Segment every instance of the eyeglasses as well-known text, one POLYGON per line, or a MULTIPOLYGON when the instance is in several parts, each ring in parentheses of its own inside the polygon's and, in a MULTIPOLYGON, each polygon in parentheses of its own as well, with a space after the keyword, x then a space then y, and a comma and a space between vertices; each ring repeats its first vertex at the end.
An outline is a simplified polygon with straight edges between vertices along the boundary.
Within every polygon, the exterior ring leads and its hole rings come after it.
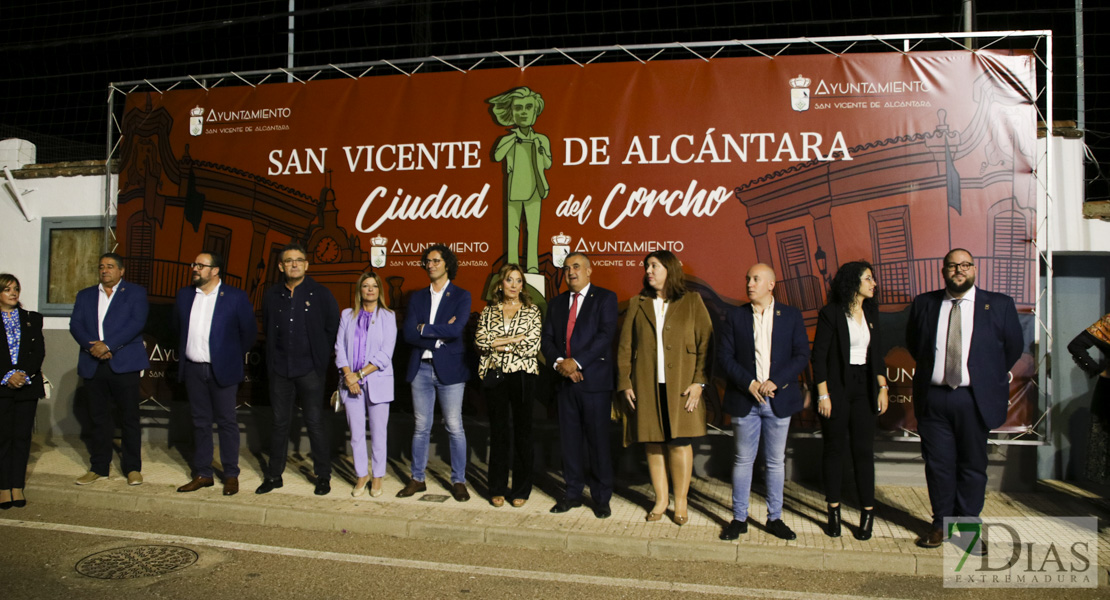
POLYGON ((306 258, 286 258, 281 261, 284 265, 288 265, 299 264, 308 262, 306 258))
POLYGON ((436 265, 443 264, 445 260, 437 258, 433 258, 435 259, 427 259, 424 261, 426 266, 427 265, 436 265))
POLYGON ((961 263, 945 263, 945 270, 950 272, 954 272, 958 270, 961 272, 966 272, 971 270, 975 265, 970 262, 965 262, 961 263))
POLYGON ((191 268, 196 269, 210 268, 214 266, 210 264, 196 263, 192 263, 190 266, 191 268))

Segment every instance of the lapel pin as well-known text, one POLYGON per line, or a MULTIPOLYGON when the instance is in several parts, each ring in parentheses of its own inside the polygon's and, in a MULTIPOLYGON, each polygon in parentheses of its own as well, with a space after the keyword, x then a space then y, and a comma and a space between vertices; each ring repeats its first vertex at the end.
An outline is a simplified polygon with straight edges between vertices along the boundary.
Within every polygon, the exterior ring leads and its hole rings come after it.
POLYGON ((219 294, 219 297, 223 297, 224 296, 224 292, 221 291, 219 294))
POLYGON ((870 323, 868 323, 869 328, 873 329, 873 323, 868 322, 870 323))
POLYGON ((984 310, 988 310, 990 309, 990 305, 989 304, 985 304, 984 306, 984 310))
POLYGON ((309 307, 310 306, 310 302, 308 301, 306 301, 305 304, 306 307, 309 307))
POLYGON ((781 311, 777 309, 776 308, 775 316, 781 316, 781 311))

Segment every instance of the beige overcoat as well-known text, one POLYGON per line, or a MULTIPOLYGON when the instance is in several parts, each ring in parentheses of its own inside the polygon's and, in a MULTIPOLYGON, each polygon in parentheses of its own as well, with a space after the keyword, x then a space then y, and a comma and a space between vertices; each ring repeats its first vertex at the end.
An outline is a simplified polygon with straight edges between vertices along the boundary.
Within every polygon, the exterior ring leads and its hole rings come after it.
MULTIPOLYGON (((693 412, 685 412, 686 399, 682 394, 691 383, 707 384, 707 357, 712 331, 711 319, 699 294, 687 291, 679 300, 668 303, 663 325, 667 415, 672 437, 697 437, 706 435, 706 413, 704 400, 693 412)), ((658 394, 656 322, 652 299, 637 295, 630 300, 622 327, 617 359, 618 369, 617 390, 633 389, 636 397, 636 411, 630 410, 622 394, 618 394, 616 401, 624 422, 624 442, 626 446, 633 442, 664 442, 662 414, 658 394)))

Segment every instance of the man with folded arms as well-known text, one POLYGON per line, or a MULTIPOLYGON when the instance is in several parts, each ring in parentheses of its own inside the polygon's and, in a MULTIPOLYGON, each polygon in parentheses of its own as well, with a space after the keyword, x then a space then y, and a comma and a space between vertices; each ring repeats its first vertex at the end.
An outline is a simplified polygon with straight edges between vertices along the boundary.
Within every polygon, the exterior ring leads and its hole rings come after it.
POLYGON ((191 492, 214 485, 212 423, 217 424, 224 479, 224 495, 229 496, 238 492, 240 434, 236 414, 236 398, 239 384, 243 381, 245 356, 255 342, 257 326, 252 306, 245 292, 222 283, 223 257, 216 252, 201 252, 192 264, 192 285, 178 290, 172 322, 179 333, 179 381, 184 381, 193 418, 195 446, 193 461, 194 477, 190 482, 178 488, 177 492, 191 492))

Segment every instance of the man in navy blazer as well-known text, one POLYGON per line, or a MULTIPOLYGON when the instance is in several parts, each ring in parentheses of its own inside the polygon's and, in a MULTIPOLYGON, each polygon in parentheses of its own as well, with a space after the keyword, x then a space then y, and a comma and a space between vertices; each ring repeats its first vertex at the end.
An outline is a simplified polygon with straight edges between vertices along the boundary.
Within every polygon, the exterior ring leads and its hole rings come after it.
POLYGON ((224 480, 224 495, 232 495, 238 492, 240 434, 236 414, 236 397, 239 384, 244 378, 245 355, 253 345, 257 334, 257 325, 253 308, 245 291, 221 284, 224 258, 216 252, 201 252, 192 265, 192 285, 182 288, 176 296, 173 318, 174 327, 179 331, 178 353, 180 364, 178 379, 185 383, 193 418, 195 447, 193 462, 194 476, 190 482, 178 488, 178 492, 191 492, 213 485, 213 465, 212 423, 217 423, 224 480))
POLYGON ((586 460, 582 452, 584 440, 589 451, 590 490, 596 516, 601 519, 611 516, 610 501, 613 489, 613 471, 610 448, 610 398, 614 388, 613 345, 619 312, 617 298, 613 292, 591 284, 592 268, 589 258, 584 254, 576 252, 567 256, 563 267, 569 291, 559 295, 550 303, 547 318, 542 330, 541 347, 545 360, 559 375, 556 394, 566 490, 564 495, 549 511, 560 514, 581 505, 586 478, 585 473, 586 460))
POLYGON ((918 423, 932 512, 932 531, 916 540, 920 547, 939 547, 944 539, 943 525, 946 517, 978 518, 984 503, 986 481, 988 433, 1005 423, 1009 401, 1009 371, 1022 355, 1024 340, 1014 301, 1008 296, 975 288, 976 268, 972 254, 958 247, 944 257, 942 274, 947 287, 917 296, 911 306, 906 334, 908 348, 916 363, 913 381, 914 412, 918 423))
POLYGON ((470 498, 466 485, 467 448, 462 419, 462 407, 466 382, 471 374, 465 362, 463 331, 470 317, 471 295, 451 282, 457 274, 458 264, 455 253, 443 244, 435 244, 425 249, 422 256, 422 264, 430 279, 429 287, 413 292, 409 301, 402 330, 404 338, 412 348, 406 378, 412 387, 415 427, 412 446, 412 472, 410 480, 396 497, 408 497, 426 490, 425 473, 437 394, 450 439, 452 495, 456 501, 463 502, 470 498))
POLYGON ((150 366, 142 336, 148 313, 148 302, 145 287, 121 280, 124 274, 123 258, 115 253, 104 253, 98 260, 98 285, 83 289, 77 294, 70 322, 70 333, 79 345, 78 372, 86 387, 92 431, 89 444, 91 465, 88 471, 76 480, 77 485, 86 485, 108 476, 112 455, 112 439, 115 427, 113 408, 119 413, 122 433, 121 469, 126 475, 129 485, 142 484, 141 433, 139 414, 140 392, 140 372, 150 366))
POLYGON ((733 519, 719 537, 730 541, 747 532, 749 500, 754 463, 762 437, 766 470, 767 504, 767 530, 781 539, 791 540, 797 537, 782 519, 785 450, 791 416, 803 408, 804 400, 798 378, 809 362, 810 351, 803 318, 798 309, 776 302, 772 292, 775 285, 775 272, 767 264, 756 264, 746 273, 746 287, 750 303, 729 310, 721 336, 719 362, 727 381, 723 407, 732 419, 737 453, 733 470, 733 519))

